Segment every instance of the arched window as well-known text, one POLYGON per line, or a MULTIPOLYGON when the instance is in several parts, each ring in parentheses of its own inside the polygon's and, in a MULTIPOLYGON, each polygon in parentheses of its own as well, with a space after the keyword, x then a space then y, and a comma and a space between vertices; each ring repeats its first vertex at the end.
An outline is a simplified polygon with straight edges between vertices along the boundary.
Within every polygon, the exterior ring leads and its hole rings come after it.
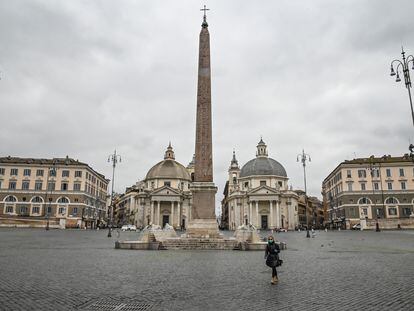
POLYGON ((392 197, 388 198, 387 198, 385 202, 387 204, 398 204, 398 200, 396 198, 392 197))
POLYGON ((37 196, 33 197, 31 200, 31 202, 36 203, 42 203, 43 201, 43 199, 41 197, 37 196))
POLYGON ((363 197, 358 200, 358 204, 371 204, 371 200, 365 197, 363 197))
POLYGON ((66 204, 70 202, 69 201, 66 197, 63 197, 59 198, 57 202, 62 204, 66 204))
POLYGON ((17 202, 17 198, 14 196, 8 195, 10 196, 8 196, 3 200, 6 202, 17 202))

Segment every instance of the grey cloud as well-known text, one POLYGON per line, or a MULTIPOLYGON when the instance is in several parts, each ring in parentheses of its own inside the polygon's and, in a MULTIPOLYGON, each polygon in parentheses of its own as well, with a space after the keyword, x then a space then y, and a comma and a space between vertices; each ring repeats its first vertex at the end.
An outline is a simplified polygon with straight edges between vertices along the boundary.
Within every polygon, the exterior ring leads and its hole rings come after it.
MULTIPOLYGON (((172 141, 178 161, 186 165, 191 159, 194 149, 198 43, 201 20, 198 4, 191 1, 168 2, 162 1, 19 1, 0 2, 0 72, 0 106, 2 118, 0 127, 1 155, 44 157, 68 155, 86 162, 110 178, 111 170, 106 158, 115 148, 124 157, 116 173, 115 189, 119 191, 145 177, 147 170, 162 158, 168 141, 172 141)), ((241 165, 253 158, 261 134, 268 145, 270 155, 284 165, 294 188, 303 188, 302 168, 295 158, 303 148, 313 157, 308 166, 309 193, 320 196, 321 181, 342 160, 359 156, 405 153, 413 133, 406 90, 387 75, 390 61, 399 56, 401 43, 410 52, 414 52, 412 11, 414 3, 408 0, 392 1, 285 1, 251 2, 229 1, 210 1, 208 15, 212 54, 213 127, 215 179, 220 188, 216 199, 220 199, 234 147, 241 165)))

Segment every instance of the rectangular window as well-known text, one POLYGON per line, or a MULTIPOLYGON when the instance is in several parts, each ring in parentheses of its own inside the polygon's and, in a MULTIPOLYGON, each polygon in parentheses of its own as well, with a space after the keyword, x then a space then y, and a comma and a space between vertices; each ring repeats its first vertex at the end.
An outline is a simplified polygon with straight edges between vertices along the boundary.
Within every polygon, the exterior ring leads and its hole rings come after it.
POLYGON ((52 213, 52 208, 53 207, 49 206, 47 208, 47 213, 50 214, 52 213))
POLYGON ((353 191, 352 188, 352 183, 348 183, 348 191, 353 191))
POLYGON ((58 212, 60 214, 64 214, 65 212, 65 208, 63 207, 59 207, 58 212))
POLYGON ((20 206, 20 214, 24 214, 23 215, 27 214, 28 210, 26 206, 20 206))
POLYGON ((81 183, 74 183, 74 191, 80 191, 81 189, 81 183))
POLYGON ((406 183, 405 182, 401 182, 401 190, 406 190, 406 183))
POLYGON ((387 177, 391 177, 391 169, 386 169, 386 175, 387 177))
POLYGON ((2 181, 0 179, 0 190, 2 187, 2 181))
POLYGON ((244 186, 246 189, 249 187, 249 183, 247 182, 246 183, 245 181, 244 186))
POLYGON ((68 183, 64 182, 62 182, 61 185, 61 190, 63 191, 67 191, 68 189, 68 183))
POLYGON ((388 214, 391 215, 395 216, 396 214, 397 216, 397 209, 395 208, 389 208, 388 210, 388 214))
POLYGON ((29 188, 30 182, 28 181, 23 181, 22 184, 22 189, 25 190, 29 190, 29 188))
POLYGON ((48 191, 54 191, 55 189, 55 182, 49 182, 48 185, 48 191))
POLYGON ((69 170, 62 170, 62 177, 69 177, 69 170))
POLYGON ((9 189, 11 190, 15 190, 16 188, 16 182, 14 181, 10 181, 9 184, 9 189))
POLYGON ((387 185, 388 190, 392 190, 392 183, 388 182, 387 185))
POLYGON ((262 181, 264 180, 260 181, 260 186, 266 186, 266 181, 262 181))
POLYGON ((278 181, 278 185, 280 188, 284 186, 283 185, 282 181, 278 181))
POLYGON ((73 215, 77 215, 78 211, 78 209, 79 208, 75 207, 73 209, 73 215))
POLYGON ((75 177, 81 178, 82 176, 82 171, 78 171, 80 170, 76 171, 75 172, 75 177))
POLYGON ((347 178, 351 178, 353 176, 351 174, 351 170, 347 170, 347 178))
POLYGON ((366 186, 365 183, 361 183, 361 190, 364 191, 366 190, 366 186))
POLYGON ((366 178, 366 171, 364 170, 358 170, 358 177, 361 178, 366 178))
POLYGON ((363 214, 366 216, 368 216, 368 209, 367 208, 363 208, 363 214))
POLYGON ((165 181, 164 183, 164 187, 165 186, 171 187, 171 182, 169 181, 165 181))
POLYGON ((32 209, 32 213, 35 214, 39 214, 39 210, 40 212, 39 206, 34 206, 32 209))
POLYGON ((404 174, 404 170, 405 169, 401 168, 399 170, 400 177, 404 177, 405 175, 404 174))
POLYGON ((49 176, 52 177, 56 177, 56 169, 50 169, 49 172, 49 176))
POLYGON ((402 210, 403 217, 404 216, 410 216, 412 212, 411 213, 411 208, 407 207, 403 207, 402 210))
POLYGON ((0 175, 5 175, 5 168, 0 168, 0 175))
POLYGON ((35 184, 35 190, 39 191, 42 190, 42 182, 36 181, 35 184))
POLYGON ((36 172, 36 176, 44 176, 44 170, 42 169, 38 169, 36 172))
POLYGON ((376 183, 374 183, 374 188, 375 190, 379 190, 379 185, 376 181, 376 183))
POLYGON ((12 168, 10 174, 12 176, 17 176, 18 174, 18 169, 16 168, 12 168))
POLYGON ((24 169, 24 171, 23 175, 26 176, 30 176, 31 174, 31 169, 24 169))
POLYGON ((350 218, 354 218, 358 217, 358 213, 356 208, 352 207, 349 209, 349 216, 350 218))
POLYGON ((13 209, 14 211, 13 207, 14 206, 6 206, 6 213, 13 213, 13 209))

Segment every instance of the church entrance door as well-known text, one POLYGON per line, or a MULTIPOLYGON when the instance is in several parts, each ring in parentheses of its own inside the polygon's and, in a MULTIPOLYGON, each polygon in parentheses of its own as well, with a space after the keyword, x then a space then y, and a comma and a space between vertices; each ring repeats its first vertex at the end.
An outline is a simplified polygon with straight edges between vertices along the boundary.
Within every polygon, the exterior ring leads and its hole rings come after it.
POLYGON ((169 221, 169 215, 163 215, 162 229, 163 228, 164 228, 167 223, 170 224, 169 221))
POLYGON ((268 216, 266 215, 261 215, 261 224, 262 229, 268 229, 268 216))

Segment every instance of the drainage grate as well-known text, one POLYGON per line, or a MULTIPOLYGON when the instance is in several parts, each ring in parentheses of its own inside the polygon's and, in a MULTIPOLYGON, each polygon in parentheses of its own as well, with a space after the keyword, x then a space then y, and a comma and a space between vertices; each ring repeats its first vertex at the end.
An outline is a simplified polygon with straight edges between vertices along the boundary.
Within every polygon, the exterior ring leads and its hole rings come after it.
POLYGON ((128 301, 121 301, 113 299, 104 298, 90 302, 78 309, 83 310, 88 310, 93 311, 97 310, 102 311, 145 311, 151 309, 152 305, 148 303, 143 303, 128 301))

